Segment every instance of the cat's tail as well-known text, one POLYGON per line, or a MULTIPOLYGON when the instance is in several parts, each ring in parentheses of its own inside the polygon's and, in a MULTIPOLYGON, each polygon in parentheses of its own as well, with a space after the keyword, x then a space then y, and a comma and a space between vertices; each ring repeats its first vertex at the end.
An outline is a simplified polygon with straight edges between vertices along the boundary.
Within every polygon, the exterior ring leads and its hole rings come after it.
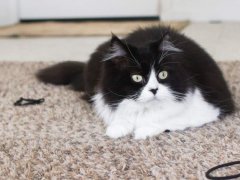
POLYGON ((81 62, 71 61, 66 61, 46 68, 39 71, 36 75, 39 80, 45 82, 45 83, 49 83, 57 85, 72 85, 72 86, 75 90, 84 91, 84 69, 86 64, 81 62))

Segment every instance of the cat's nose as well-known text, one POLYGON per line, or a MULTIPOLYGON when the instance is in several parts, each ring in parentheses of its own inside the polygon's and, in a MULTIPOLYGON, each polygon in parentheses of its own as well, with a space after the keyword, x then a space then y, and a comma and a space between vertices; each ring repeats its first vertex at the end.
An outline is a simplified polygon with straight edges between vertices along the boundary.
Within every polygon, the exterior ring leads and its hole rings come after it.
POLYGON ((157 92, 158 88, 153 88, 148 91, 150 91, 155 95, 157 92))

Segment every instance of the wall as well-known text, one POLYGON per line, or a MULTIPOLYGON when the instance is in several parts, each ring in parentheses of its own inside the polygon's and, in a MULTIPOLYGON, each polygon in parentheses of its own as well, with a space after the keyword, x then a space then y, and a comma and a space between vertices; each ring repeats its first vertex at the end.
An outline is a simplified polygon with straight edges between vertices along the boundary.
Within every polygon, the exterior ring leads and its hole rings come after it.
POLYGON ((18 14, 18 3, 17 5, 18 0, 0 0, 0 26, 8 25, 13 24, 19 21, 18 14))
POLYGON ((162 20, 181 20, 202 21, 239 21, 240 19, 240 0, 161 0, 161 15, 160 15, 162 20))

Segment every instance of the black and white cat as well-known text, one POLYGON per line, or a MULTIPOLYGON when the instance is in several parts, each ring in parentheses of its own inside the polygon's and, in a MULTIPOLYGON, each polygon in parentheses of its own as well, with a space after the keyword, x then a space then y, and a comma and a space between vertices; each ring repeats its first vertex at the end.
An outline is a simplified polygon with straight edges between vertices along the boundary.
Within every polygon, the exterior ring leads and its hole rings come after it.
POLYGON ((139 29, 120 40, 117 36, 113 35, 111 40, 99 46, 93 54, 87 64, 79 62, 67 62, 61 63, 40 71, 37 76, 42 81, 55 84, 72 84, 75 89, 80 91, 84 91, 87 97, 93 104, 93 106, 99 116, 103 119, 107 126, 106 134, 110 137, 118 138, 134 132, 135 139, 144 139, 151 136, 157 135, 167 130, 183 130, 189 127, 198 127, 210 122, 212 122, 225 115, 232 113, 234 109, 234 104, 230 93, 226 83, 220 70, 212 58, 201 48, 191 40, 169 28, 163 27, 152 27, 144 29, 139 29))

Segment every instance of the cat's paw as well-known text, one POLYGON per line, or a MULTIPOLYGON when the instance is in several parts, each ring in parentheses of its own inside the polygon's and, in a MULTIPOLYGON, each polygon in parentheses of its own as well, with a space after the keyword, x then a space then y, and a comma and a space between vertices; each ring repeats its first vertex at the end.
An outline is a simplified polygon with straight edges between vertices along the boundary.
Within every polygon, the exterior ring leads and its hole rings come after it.
POLYGON ((137 139, 146 139, 147 137, 151 137, 156 135, 162 132, 163 132, 163 130, 155 128, 156 127, 140 127, 142 128, 137 128, 134 133, 134 138, 137 139))
POLYGON ((112 138, 119 138, 124 136, 130 133, 131 131, 130 129, 121 125, 111 125, 107 128, 106 135, 112 138))

